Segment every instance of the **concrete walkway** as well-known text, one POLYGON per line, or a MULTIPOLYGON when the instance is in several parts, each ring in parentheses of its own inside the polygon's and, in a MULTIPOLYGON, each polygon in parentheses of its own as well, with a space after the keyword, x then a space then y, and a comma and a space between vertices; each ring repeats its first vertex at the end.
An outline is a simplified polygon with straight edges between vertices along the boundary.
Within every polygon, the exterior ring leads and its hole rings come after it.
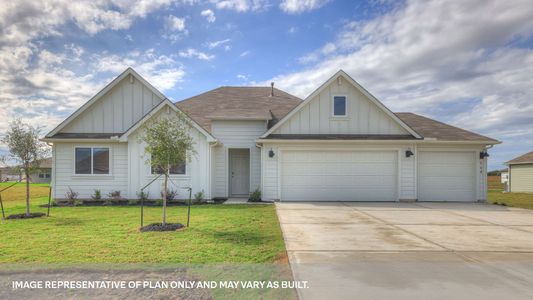
POLYGON ((533 299, 533 211, 485 204, 435 203, 277 203, 276 206, 295 280, 308 280, 310 288, 298 290, 302 299, 512 299, 533 299))

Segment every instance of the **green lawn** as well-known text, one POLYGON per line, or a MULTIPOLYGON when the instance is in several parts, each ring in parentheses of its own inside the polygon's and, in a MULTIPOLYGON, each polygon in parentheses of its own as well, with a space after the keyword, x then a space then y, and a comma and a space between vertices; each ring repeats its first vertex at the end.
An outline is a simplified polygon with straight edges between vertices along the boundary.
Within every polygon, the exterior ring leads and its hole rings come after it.
POLYGON ((504 204, 508 206, 524 208, 529 209, 533 209, 533 193, 503 193, 503 185, 499 181, 499 176, 490 176, 488 180, 488 184, 489 188, 488 193, 488 202, 496 204, 504 204))
MULTIPOLYGON (((203 205, 193 206, 191 212, 191 227, 179 232, 156 232, 142 233, 138 232, 140 213, 139 207, 52 207, 51 217, 25 220, 5 220, 0 225, 0 263, 166 263, 266 263, 276 261, 284 257, 285 249, 274 205, 203 205)), ((169 222, 186 222, 186 207, 169 207, 168 212, 169 222)), ((24 213, 24 199, 5 201, 6 214, 24 213)), ((158 207, 145 208, 145 223, 160 222, 162 209, 158 207)), ((37 205, 48 202, 46 196, 32 198, 32 212, 47 210, 37 205)))

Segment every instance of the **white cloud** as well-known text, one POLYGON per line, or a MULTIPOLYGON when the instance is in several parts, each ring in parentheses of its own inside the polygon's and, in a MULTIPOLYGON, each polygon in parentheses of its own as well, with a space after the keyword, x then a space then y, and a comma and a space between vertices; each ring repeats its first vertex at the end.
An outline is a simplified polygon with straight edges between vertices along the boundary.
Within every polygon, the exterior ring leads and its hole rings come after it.
POLYGON ((292 14, 300 13, 317 9, 323 6, 332 0, 284 0, 280 3, 280 7, 284 12, 292 14))
MULTIPOLYGON (((264 82, 265 85, 274 80, 282 88, 302 97, 306 96, 341 67, 395 111, 414 111, 503 140, 510 145, 519 138, 524 141, 533 140, 533 89, 533 49, 526 47, 512 45, 530 40, 533 33, 533 8, 528 1, 494 1, 471 0, 467 1, 407 1, 405 6, 397 7, 387 14, 368 21, 355 21, 347 24, 338 36, 319 49, 304 56, 308 62, 316 61, 301 71, 277 76, 264 82)), ((504 159, 495 155, 493 163, 501 163, 504 159)))
POLYGON ((166 19, 166 28, 171 31, 176 31, 183 32, 185 29, 185 18, 180 18, 173 15, 169 15, 166 19))
POLYGON ((237 78, 243 81, 247 81, 248 80, 248 76, 241 74, 236 75, 237 78))
POLYGON ((210 2, 215 5, 217 9, 222 9, 233 10, 239 12, 254 11, 258 11, 267 9, 270 5, 268 0, 211 0, 210 2))
POLYGON ((220 40, 212 42, 207 43, 208 48, 212 49, 217 48, 221 46, 228 46, 227 43, 228 43, 232 40, 228 39, 223 39, 225 40, 220 40))
POLYGON ((201 12, 201 16, 204 16, 209 23, 212 23, 216 21, 215 13, 210 9, 206 9, 208 10, 204 10, 201 12))
POLYGON ((180 57, 189 58, 196 58, 201 60, 205 60, 207 61, 211 60, 215 57, 214 55, 210 55, 192 48, 188 48, 179 52, 178 54, 180 57))
POLYGON ((293 26, 294 27, 290 27, 288 31, 289 34, 294 34, 298 32, 298 28, 293 26))
POLYGON ((244 57, 250 54, 250 51, 245 51, 241 53, 240 56, 240 57, 244 57))

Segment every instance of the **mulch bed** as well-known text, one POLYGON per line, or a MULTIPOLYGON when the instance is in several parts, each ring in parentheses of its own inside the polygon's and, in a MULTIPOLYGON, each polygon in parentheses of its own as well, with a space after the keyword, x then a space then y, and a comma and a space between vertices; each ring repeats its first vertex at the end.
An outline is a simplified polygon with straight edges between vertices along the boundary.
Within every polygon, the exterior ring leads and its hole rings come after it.
POLYGON ((161 223, 152 223, 152 224, 145 226, 141 227, 140 231, 142 232, 159 231, 157 232, 166 231, 175 231, 177 230, 186 227, 182 224, 178 223, 167 223, 164 225, 161 223))
POLYGON ((26 213, 20 214, 16 214, 10 215, 6 218, 9 219, 22 219, 37 218, 42 217, 47 215, 44 213, 36 212, 38 213, 31 213, 28 215, 24 214, 26 213))

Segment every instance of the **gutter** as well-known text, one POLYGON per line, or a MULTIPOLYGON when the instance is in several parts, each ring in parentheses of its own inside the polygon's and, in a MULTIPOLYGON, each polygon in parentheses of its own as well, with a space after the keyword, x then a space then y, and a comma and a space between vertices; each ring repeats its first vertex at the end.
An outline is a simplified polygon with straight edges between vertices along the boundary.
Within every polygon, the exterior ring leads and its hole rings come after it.
POLYGON ((404 140, 347 140, 337 139, 339 140, 331 139, 326 140, 306 139, 258 139, 254 142, 259 143, 288 143, 286 144, 295 143, 350 143, 355 144, 384 143, 382 144, 391 143, 404 143, 427 144, 459 144, 482 145, 492 145, 503 143, 500 141, 495 141, 491 142, 485 141, 450 141, 431 139, 427 139, 419 140, 421 139, 404 140))

